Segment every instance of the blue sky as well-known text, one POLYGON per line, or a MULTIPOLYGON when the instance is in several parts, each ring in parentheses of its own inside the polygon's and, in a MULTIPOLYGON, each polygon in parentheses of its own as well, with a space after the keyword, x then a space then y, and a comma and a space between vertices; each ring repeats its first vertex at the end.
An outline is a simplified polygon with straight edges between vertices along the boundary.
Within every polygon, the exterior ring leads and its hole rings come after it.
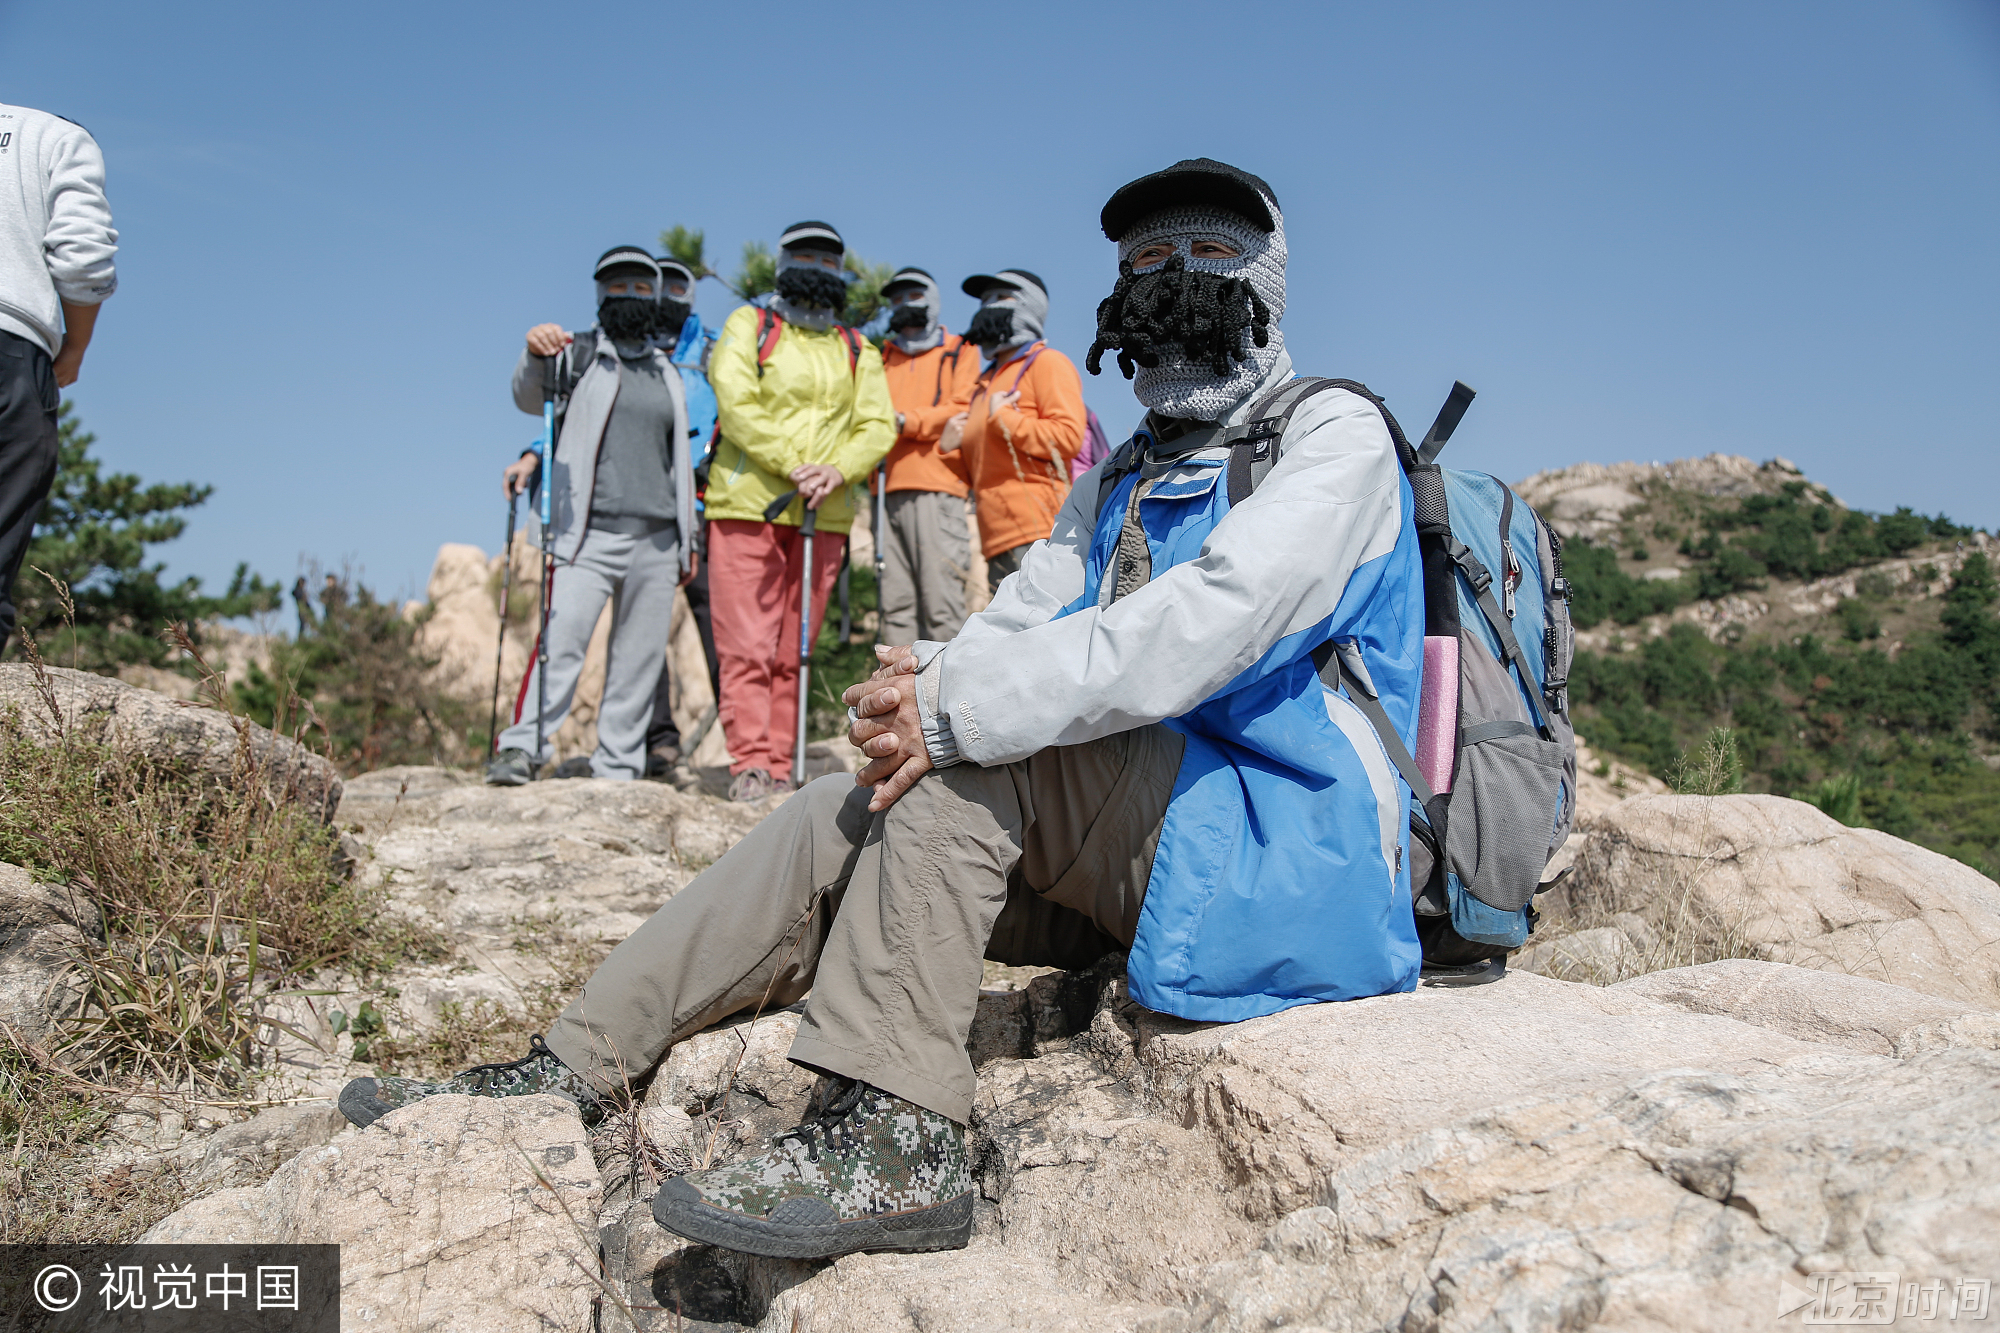
MULTIPOLYGON (((1026 266, 1050 282, 1052 343, 1080 361, 1116 263, 1094 220, 1113 187, 1184 156, 1213 155, 1266 176, 1286 209, 1291 258, 1287 342, 1303 371, 1365 379, 1418 431, 1456 376, 1481 391, 1447 458, 1512 480, 1545 466, 1721 452, 1790 457, 1853 506, 1917 508, 2000 527, 2000 244, 2000 8, 1990 0, 1913 3, 998 6, 97 4, 83 26, 66 8, 0 0, 0 100, 50 109, 87 124, 106 150, 122 277, 73 396, 105 459, 151 480, 212 481, 217 493, 165 555, 170 569, 220 583, 239 559, 288 582, 303 558, 354 565, 384 594, 419 595, 440 542, 498 547, 505 516, 496 474, 538 428, 508 402, 505 380, 529 324, 589 322, 593 257, 679 221, 705 229, 718 266, 800 217, 832 220, 867 259, 926 266, 945 280, 950 324, 970 315, 955 280, 994 266, 1026 266)), ((1085 388, 1114 435, 1137 417, 1115 369, 1085 388)), ((734 302, 709 282, 698 308, 718 320, 734 302)))

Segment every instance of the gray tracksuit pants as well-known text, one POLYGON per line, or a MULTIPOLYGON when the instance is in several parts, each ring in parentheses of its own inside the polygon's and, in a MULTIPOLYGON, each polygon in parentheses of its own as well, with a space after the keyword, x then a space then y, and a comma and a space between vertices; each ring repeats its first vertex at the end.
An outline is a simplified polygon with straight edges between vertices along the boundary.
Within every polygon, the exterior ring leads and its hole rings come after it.
POLYGON ((966 763, 931 772, 880 816, 866 811, 870 792, 840 773, 813 781, 677 894, 606 959, 546 1037, 557 1057, 610 1092, 654 1067, 675 1042, 739 1010, 780 1008, 811 994, 790 1057, 807 1066, 867 1082, 960 1122, 968 1120, 976 1081, 964 1044, 976 1009, 983 957, 1010 964, 1081 968, 1133 940, 1153 857, 1185 743, 1179 733, 1155 725, 989 768, 966 763))
POLYGON ((556 564, 549 624, 547 709, 542 726, 545 753, 536 754, 539 662, 533 662, 518 698, 513 723, 501 735, 498 748, 528 751, 538 764, 547 759, 548 741, 568 715, 591 637, 607 599, 613 607, 605 684, 597 724, 598 745, 590 761, 594 777, 630 780, 644 776, 645 738, 652 716, 657 685, 670 634, 673 602, 679 575, 678 529, 672 524, 647 536, 588 530, 574 562, 556 564))
POLYGON ((876 534, 883 553, 882 614, 881 643, 904 646, 922 640, 949 642, 966 620, 966 585, 969 574, 969 541, 966 499, 943 492, 915 490, 890 491, 885 500, 887 534, 876 534))

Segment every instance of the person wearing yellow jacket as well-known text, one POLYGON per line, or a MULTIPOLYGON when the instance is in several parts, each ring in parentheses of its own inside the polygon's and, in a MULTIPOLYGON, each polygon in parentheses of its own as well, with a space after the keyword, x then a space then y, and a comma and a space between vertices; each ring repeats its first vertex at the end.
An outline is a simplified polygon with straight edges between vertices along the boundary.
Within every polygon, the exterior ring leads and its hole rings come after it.
POLYGON ((816 510, 810 637, 816 643, 827 600, 842 563, 856 505, 855 488, 891 449, 897 434, 880 353, 866 339, 837 321, 846 304, 843 240, 831 225, 814 221, 794 224, 780 238, 776 291, 766 306, 744 306, 727 318, 711 356, 710 377, 719 408, 719 435, 706 496, 714 635, 723 680, 719 713, 732 762, 731 799, 754 802, 790 784, 796 725, 799 623, 805 545, 799 531, 806 507, 816 510), (775 522, 765 521, 766 508, 788 492, 797 493, 775 522))

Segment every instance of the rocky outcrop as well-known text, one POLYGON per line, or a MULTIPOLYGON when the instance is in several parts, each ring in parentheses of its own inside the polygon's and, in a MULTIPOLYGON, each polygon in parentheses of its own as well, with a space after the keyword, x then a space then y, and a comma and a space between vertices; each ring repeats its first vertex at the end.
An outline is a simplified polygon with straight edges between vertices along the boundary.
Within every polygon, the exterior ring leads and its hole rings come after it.
POLYGON ((1908 990, 1747 960, 1727 965, 1728 979, 1666 973, 1660 997, 1517 974, 1496 985, 1309 1007, 1235 1026, 1186 1025, 1135 1009, 1113 980, 1081 1029, 985 1064, 973 1129, 983 1204, 972 1248, 936 1256, 855 1255, 829 1265, 780 1264, 682 1244, 652 1227, 641 1202, 615 1205, 604 1221, 608 1263, 643 1326, 749 1328, 840 1333, 889 1330, 1140 1329, 1160 1333, 1302 1329, 1765 1328, 1784 1282, 1803 1287, 1814 1270, 1895 1270, 1913 1279, 1981 1277, 2000 1262, 2000 1061, 1960 1007, 1940 1025, 1938 1000, 1908 990), (1872 986, 1861 1025, 1802 1041, 1782 1017, 1819 988, 1819 1009, 1839 1014, 1854 985, 1872 986), (1895 1056, 1856 1048, 1862 1030, 1930 1033, 1895 1056), (1722 1000, 1719 989, 1766 996, 1761 1004, 1722 1000))
POLYGON ((1621 802, 1597 816, 1576 856, 1574 873, 1545 898, 1549 935, 1579 924, 1603 931, 1605 918, 1628 913, 1659 937, 1707 948, 1709 958, 1738 954, 1881 981, 1980 1008, 2000 1008, 2000 885, 1956 861, 1875 830, 1848 828, 1806 803, 1768 795, 1710 797, 1661 795, 1621 802))
POLYGON ((1759 464, 1743 456, 1716 454, 1664 463, 1625 462, 1607 465, 1588 462, 1539 472, 1515 484, 1514 490, 1566 538, 1581 537, 1600 539, 1616 532, 1624 512, 1644 503, 1645 495, 1665 487, 1721 498, 1741 498, 1758 494, 1778 494, 1785 483, 1803 480, 1801 471, 1787 459, 1779 458, 1759 464))
POLYGON ((0 862, 0 1022, 19 1040, 39 1044, 46 1040, 59 1016, 75 1009, 82 991, 72 972, 72 963, 101 932, 101 918, 96 905, 74 888, 40 883, 24 869, 0 862))
POLYGON ((179 769, 218 789, 235 790, 252 776, 272 799, 298 801, 330 818, 341 799, 342 783, 332 763, 295 742, 248 721, 133 686, 116 679, 62 668, 48 668, 49 692, 44 695, 34 668, 24 664, 0 664, 0 719, 12 717, 22 736, 43 746, 65 741, 108 745, 147 762, 179 769))
POLYGON ((585 1327, 597 1292, 597 1222, 603 1188, 574 1105, 551 1096, 495 1099, 455 1096, 432 1099, 393 1113, 363 1133, 346 1133, 330 1144, 295 1157, 261 1188, 224 1190, 183 1208, 143 1236, 146 1243, 330 1243, 340 1245, 343 1322, 383 1330, 463 1330, 467 1333, 509 1333, 585 1327))

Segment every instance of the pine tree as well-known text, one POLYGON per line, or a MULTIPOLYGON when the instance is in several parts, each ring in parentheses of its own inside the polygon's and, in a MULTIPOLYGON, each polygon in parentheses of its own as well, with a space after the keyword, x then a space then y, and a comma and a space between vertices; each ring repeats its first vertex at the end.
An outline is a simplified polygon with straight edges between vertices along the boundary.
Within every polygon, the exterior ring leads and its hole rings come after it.
MULTIPOLYGON (((170 652, 158 637, 165 625, 182 620, 196 633, 201 621, 252 614, 279 606, 281 591, 239 564, 227 592, 219 598, 202 593, 200 579, 191 576, 174 583, 163 582, 164 564, 146 565, 147 548, 179 537, 187 527, 184 512, 205 503, 214 488, 196 483, 146 485, 136 474, 106 473, 90 451, 97 437, 82 428, 69 401, 60 408, 58 474, 38 517, 34 536, 14 591, 22 628, 35 636, 49 662, 108 672, 126 663, 167 664, 170 652), (51 578, 68 587, 75 604, 73 629, 66 623, 60 592, 51 578)), ((18 639, 9 644, 9 655, 20 654, 18 639)))

